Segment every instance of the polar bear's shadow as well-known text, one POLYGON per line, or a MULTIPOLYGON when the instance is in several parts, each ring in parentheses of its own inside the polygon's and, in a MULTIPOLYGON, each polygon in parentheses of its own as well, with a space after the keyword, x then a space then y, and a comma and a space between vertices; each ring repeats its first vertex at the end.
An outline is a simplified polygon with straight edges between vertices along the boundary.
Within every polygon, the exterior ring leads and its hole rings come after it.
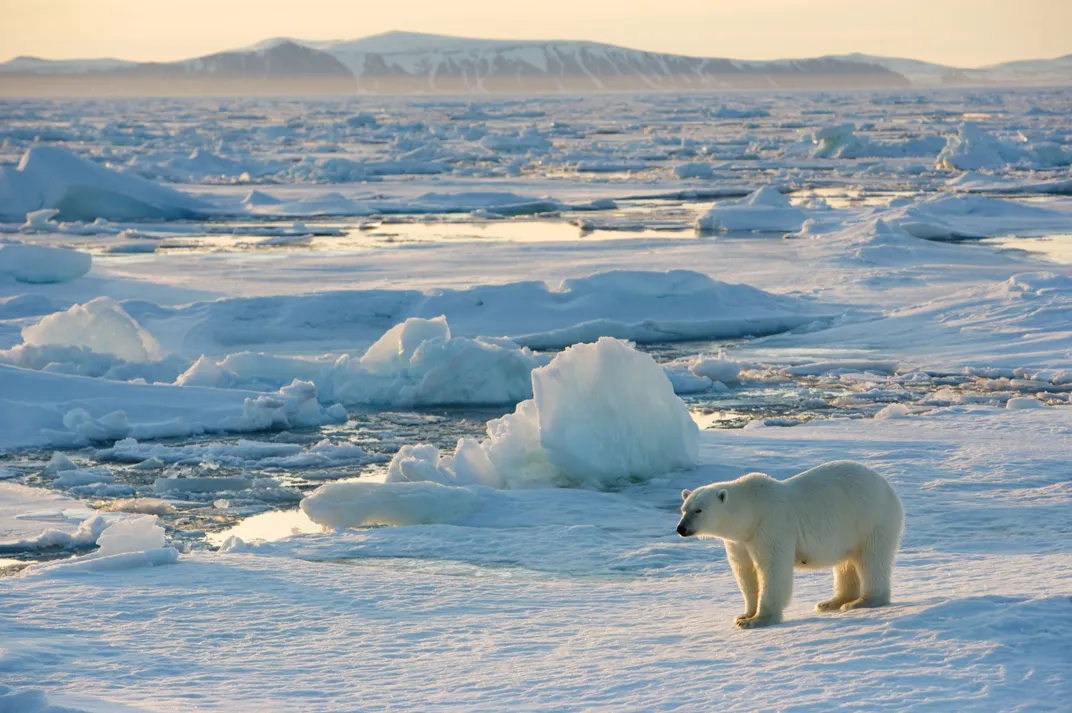
POLYGON ((814 610, 796 615, 791 614, 777 626, 769 628, 774 630, 813 625, 821 626, 826 628, 865 627, 888 625, 902 616, 913 613, 921 606, 934 605, 938 600, 932 601, 896 601, 882 607, 871 609, 860 609, 847 612, 819 612, 814 610))

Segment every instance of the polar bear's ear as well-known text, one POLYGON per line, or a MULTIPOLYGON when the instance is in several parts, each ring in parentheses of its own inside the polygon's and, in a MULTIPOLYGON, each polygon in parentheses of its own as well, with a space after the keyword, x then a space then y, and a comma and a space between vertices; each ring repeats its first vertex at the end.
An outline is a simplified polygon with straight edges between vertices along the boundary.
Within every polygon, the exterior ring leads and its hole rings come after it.
POLYGON ((682 489, 681 494, 683 501, 685 500, 691 495, 692 491, 688 489, 682 489))
POLYGON ((718 492, 718 500, 723 503, 726 501, 727 495, 727 490, 723 489, 718 492))

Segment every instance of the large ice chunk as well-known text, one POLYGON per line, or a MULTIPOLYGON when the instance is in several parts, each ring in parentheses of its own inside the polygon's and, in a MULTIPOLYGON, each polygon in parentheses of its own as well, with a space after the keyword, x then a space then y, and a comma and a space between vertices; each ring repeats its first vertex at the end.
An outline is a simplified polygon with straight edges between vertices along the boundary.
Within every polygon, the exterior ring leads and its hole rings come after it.
POLYGON ((0 245, 0 275, 7 274, 20 282, 37 284, 70 282, 83 276, 88 272, 92 264, 92 259, 90 254, 74 250, 27 244, 12 243, 0 245))
POLYGON ((955 195, 941 195, 919 199, 883 212, 885 220, 911 235, 918 238, 937 240, 982 238, 1005 234, 1016 234, 1021 231, 1052 230, 1068 230, 1072 222, 1066 212, 1048 206, 988 196, 959 194, 955 195))
POLYGON ((696 227, 700 232, 723 231, 744 231, 789 232, 800 230, 806 218, 804 212, 799 208, 792 206, 788 199, 772 186, 765 186, 742 199, 719 202, 697 221, 696 227))
POLYGON ((946 142, 942 137, 934 135, 925 135, 904 140, 886 141, 876 141, 856 133, 857 125, 850 123, 825 127, 811 135, 811 143, 816 146, 811 152, 812 157, 817 158, 857 159, 868 157, 901 158, 901 157, 934 156, 945 146, 946 142))
POLYGON ((155 515, 144 515, 139 517, 132 518, 115 522, 103 531, 97 540, 99 548, 97 555, 102 557, 120 554, 145 551, 167 547, 164 528, 159 525, 155 515))
POLYGON ((412 406, 515 403, 532 396, 530 374, 533 368, 546 364, 550 358, 503 338, 453 338, 444 316, 431 319, 411 318, 392 327, 359 358, 347 354, 317 358, 283 357, 251 353, 233 354, 218 362, 203 356, 177 379, 177 384, 258 389, 295 379, 308 380, 317 385, 321 399, 353 404, 412 406))
POLYGON ((1072 154, 1055 144, 1046 142, 1035 144, 1029 142, 1021 136, 1019 141, 1004 140, 995 136, 973 122, 963 122, 955 135, 948 137, 946 145, 938 157, 936 167, 941 170, 1001 170, 1010 164, 1033 169, 1066 166, 1072 163, 1072 154))
POLYGON ((27 213, 45 209, 56 209, 56 220, 75 221, 92 221, 98 218, 118 221, 149 219, 194 219, 205 216, 209 211, 208 206, 200 200, 140 177, 111 170, 57 147, 36 145, 27 150, 16 168, 0 168, 0 218, 23 220, 27 213))
POLYGON ((154 338, 125 312, 118 304, 106 297, 99 297, 87 303, 73 306, 66 311, 49 315, 36 324, 24 328, 21 333, 25 344, 34 346, 63 345, 88 348, 95 352, 114 355, 130 362, 142 362, 157 359, 161 356, 159 346, 154 338))
POLYGON ((604 338, 593 344, 578 345, 565 351, 549 365, 533 373, 534 400, 538 414, 541 444, 547 453, 548 460, 564 474, 583 483, 596 479, 603 483, 626 477, 644 476, 691 466, 697 458, 698 431, 684 404, 674 393, 669 380, 651 357, 618 340, 604 338))
POLYGON ((108 572, 148 566, 157 566, 177 563, 178 551, 167 544, 164 528, 160 526, 156 515, 143 515, 115 521, 105 527, 96 540, 99 549, 90 554, 69 559, 32 565, 23 572, 21 576, 32 576, 76 572, 108 572))
POLYGON ((444 457, 433 447, 402 449, 392 463, 388 480, 428 480, 457 484, 477 484, 500 488, 548 487, 605 487, 691 466, 697 458, 698 428, 661 367, 649 356, 616 339, 604 338, 595 343, 575 345, 561 353, 548 365, 532 372, 534 399, 520 403, 512 414, 488 422, 486 440, 461 439, 453 457, 444 457))
POLYGON ((447 486, 432 482, 404 482, 382 483, 354 481, 326 484, 301 501, 300 507, 311 520, 324 527, 333 529, 369 525, 385 525, 400 526, 424 524, 455 523, 468 516, 480 507, 482 500, 479 495, 466 488, 447 486))
POLYGON ((370 372, 379 374, 396 371, 410 363, 417 349, 426 341, 433 339, 449 340, 451 336, 445 316, 439 316, 433 319, 410 318, 394 326, 372 345, 360 359, 360 365, 370 372))
POLYGON ((481 507, 489 493, 481 488, 608 487, 693 465, 698 456, 698 428, 662 370, 651 357, 616 339, 604 338, 595 343, 572 346, 532 375, 534 398, 520 403, 514 413, 488 422, 486 440, 461 439, 453 456, 444 455, 433 445, 404 446, 392 460, 386 483, 363 481, 333 483, 321 487, 301 502, 301 508, 311 520, 325 527, 336 528, 370 525, 407 525, 461 522, 481 507))

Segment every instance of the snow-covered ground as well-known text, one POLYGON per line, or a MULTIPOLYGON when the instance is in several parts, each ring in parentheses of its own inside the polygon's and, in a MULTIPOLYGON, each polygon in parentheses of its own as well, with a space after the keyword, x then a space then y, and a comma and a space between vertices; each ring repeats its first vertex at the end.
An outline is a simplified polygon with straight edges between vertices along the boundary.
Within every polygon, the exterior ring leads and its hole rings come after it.
POLYGON ((0 363, 0 573, 0 711, 375 710, 1065 710, 1072 695, 1072 505, 1067 463, 1072 459, 1072 213, 1068 90, 506 99, 471 104, 446 100, 5 102, 0 157, 0 363), (741 598, 718 541, 683 541, 674 534, 681 489, 761 470, 781 479, 832 459, 858 459, 888 477, 904 502, 907 522, 890 608, 833 615, 813 611, 830 587, 829 574, 800 573, 785 624, 756 632, 734 628, 741 598))

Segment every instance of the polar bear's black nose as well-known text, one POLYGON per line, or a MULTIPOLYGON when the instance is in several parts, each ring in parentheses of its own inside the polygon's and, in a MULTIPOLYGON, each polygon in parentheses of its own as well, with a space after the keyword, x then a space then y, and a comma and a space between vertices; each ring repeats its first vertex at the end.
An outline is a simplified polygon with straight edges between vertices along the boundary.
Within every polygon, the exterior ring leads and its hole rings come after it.
POLYGON ((683 537, 686 537, 690 534, 684 524, 679 524, 676 529, 677 534, 683 537))

